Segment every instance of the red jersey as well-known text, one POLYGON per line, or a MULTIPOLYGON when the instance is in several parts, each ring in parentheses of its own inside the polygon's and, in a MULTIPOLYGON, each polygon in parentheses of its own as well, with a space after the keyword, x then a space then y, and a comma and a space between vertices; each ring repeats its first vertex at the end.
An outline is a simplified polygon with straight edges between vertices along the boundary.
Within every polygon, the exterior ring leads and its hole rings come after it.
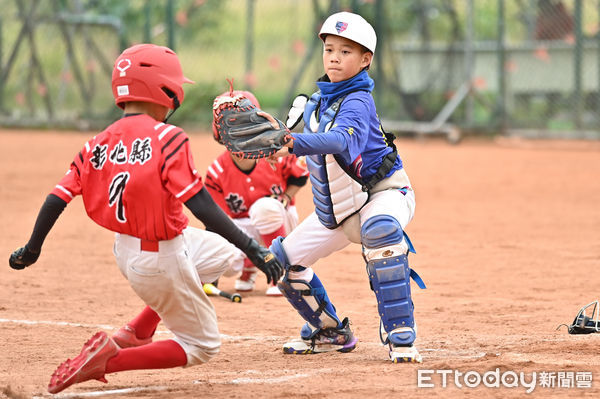
POLYGON ((263 158, 258 160, 254 168, 248 172, 241 171, 234 162, 229 152, 225 151, 209 166, 205 180, 205 185, 215 202, 232 218, 239 218, 248 217, 248 210, 253 203, 260 198, 273 195, 281 195, 287 188, 289 178, 307 176, 308 174, 304 158, 298 158, 292 154, 288 156, 279 158, 273 165, 263 158))
POLYGON ((145 114, 138 114, 124 117, 90 140, 75 158, 69 170, 51 193, 69 202, 77 195, 82 195, 86 211, 89 217, 101 226, 113 231, 152 241, 169 240, 179 235, 189 222, 182 209, 182 204, 201 190, 203 184, 195 168, 187 135, 178 127, 160 122, 145 114))

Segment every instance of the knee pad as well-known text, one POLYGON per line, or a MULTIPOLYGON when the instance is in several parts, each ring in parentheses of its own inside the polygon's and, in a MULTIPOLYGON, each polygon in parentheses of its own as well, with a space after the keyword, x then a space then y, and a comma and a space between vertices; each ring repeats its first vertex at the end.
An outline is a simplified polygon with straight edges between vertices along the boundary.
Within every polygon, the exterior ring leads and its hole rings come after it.
POLYGON ((265 197, 257 200, 249 209, 249 218, 260 234, 269 234, 279 229, 284 224, 284 215, 285 209, 282 203, 275 199, 269 197, 265 197))
POLYGON ((272 241, 269 249, 275 256, 284 267, 287 273, 291 266, 282 244, 284 237, 279 237, 272 241))
POLYGON ((361 240, 363 247, 363 252, 367 261, 376 258, 388 257, 415 251, 407 236, 404 232, 400 224, 394 217, 387 215, 377 215, 370 218, 362 225, 361 232, 361 240))
POLYGON ((403 230, 399 222, 394 217, 387 215, 377 215, 368 219, 363 225, 361 229, 361 239, 363 245, 369 248, 378 248, 400 243, 403 238, 403 230))
MULTIPOLYGON (((338 327, 341 323, 334 307, 330 300, 324 287, 315 273, 310 281, 298 279, 289 279, 289 270, 284 277, 278 284, 279 289, 293 307, 297 310, 301 317, 317 329, 328 327, 338 327)), ((293 269, 298 266, 292 266, 293 269)))

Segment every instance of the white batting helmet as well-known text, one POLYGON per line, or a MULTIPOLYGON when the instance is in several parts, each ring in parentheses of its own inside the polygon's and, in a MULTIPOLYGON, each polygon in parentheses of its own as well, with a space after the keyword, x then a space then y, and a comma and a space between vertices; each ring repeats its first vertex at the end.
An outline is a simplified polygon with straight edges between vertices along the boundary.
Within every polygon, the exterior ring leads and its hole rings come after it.
POLYGON ((376 34, 372 26, 360 15, 348 12, 339 12, 328 17, 323 24, 319 33, 319 36, 324 42, 327 35, 334 35, 346 38, 357 43, 362 45, 374 54, 377 40, 376 34))

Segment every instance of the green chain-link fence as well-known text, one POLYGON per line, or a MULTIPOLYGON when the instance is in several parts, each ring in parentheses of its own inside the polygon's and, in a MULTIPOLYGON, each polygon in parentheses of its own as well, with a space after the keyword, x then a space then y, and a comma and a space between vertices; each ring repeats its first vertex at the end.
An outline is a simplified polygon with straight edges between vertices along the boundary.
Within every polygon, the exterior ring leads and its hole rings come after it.
POLYGON ((98 128, 120 114, 111 102, 110 75, 113 60, 125 46, 145 41, 173 47, 179 54, 186 74, 197 83, 186 87, 186 103, 173 117, 173 122, 200 128, 208 127, 212 98, 228 88, 227 78, 233 78, 236 88, 253 90, 264 108, 283 118, 292 95, 312 92, 316 78, 322 74, 321 44, 315 33, 329 13, 343 9, 357 11, 373 24, 378 34, 378 48, 370 73, 376 80, 375 96, 380 115, 390 130, 399 132, 469 131, 473 132, 530 134, 547 137, 597 138, 600 125, 599 96, 599 29, 600 0, 190 0, 4 0, 0 9, 0 121, 1 125, 98 128))

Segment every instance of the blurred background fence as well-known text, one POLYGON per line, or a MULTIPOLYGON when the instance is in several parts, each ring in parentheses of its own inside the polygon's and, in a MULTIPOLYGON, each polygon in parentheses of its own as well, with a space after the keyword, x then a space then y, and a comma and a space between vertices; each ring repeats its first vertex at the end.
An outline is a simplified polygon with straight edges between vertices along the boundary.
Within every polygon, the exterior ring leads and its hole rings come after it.
POLYGON ((375 26, 378 36, 377 52, 370 72, 376 82, 375 96, 384 127, 396 133, 444 133, 455 140, 460 132, 483 134, 513 134, 538 137, 600 139, 600 39, 599 30, 600 0, 129 0, 2 0, 0 11, 0 126, 100 129, 121 113, 113 104, 110 83, 111 65, 122 49, 134 43, 150 42, 171 47, 178 52, 186 75, 197 83, 186 87, 185 104, 171 120, 187 128, 208 129, 213 97, 228 89, 227 79, 233 78, 235 88, 253 90, 264 108, 283 119, 294 94, 314 92, 314 81, 322 74, 321 43, 316 34, 325 18, 334 11, 347 10, 360 13, 375 26))

